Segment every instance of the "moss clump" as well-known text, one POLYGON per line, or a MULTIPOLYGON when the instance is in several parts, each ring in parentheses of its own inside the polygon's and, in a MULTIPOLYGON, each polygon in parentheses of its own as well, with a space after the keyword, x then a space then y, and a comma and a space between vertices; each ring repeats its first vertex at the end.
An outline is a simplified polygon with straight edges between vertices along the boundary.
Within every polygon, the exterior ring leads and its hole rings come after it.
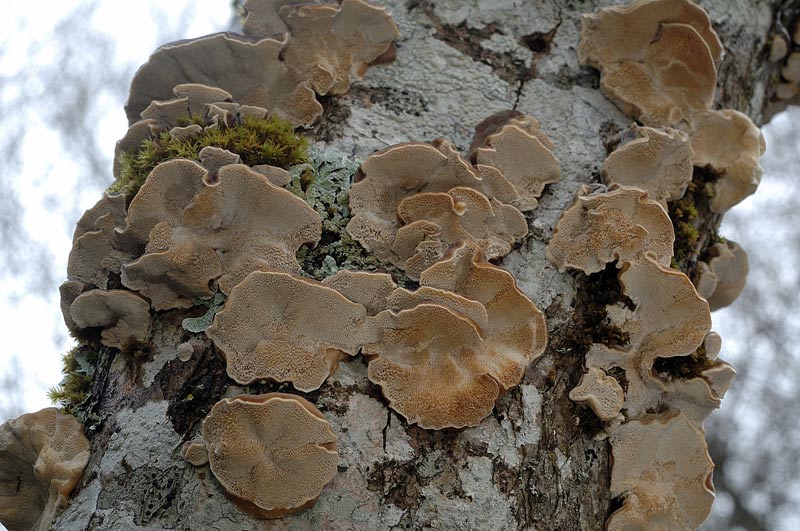
POLYGON ((713 190, 711 186, 715 178, 711 173, 700 168, 695 168, 692 182, 687 187, 686 192, 682 198, 670 203, 668 210, 671 221, 675 230, 675 239, 673 251, 672 267, 683 271, 689 262, 695 259, 703 244, 702 233, 711 230, 710 240, 716 242, 719 238, 716 232, 715 216, 710 214, 709 205, 710 200, 713 196, 713 190))
POLYGON ((62 371, 64 378, 58 386, 50 389, 47 397, 55 404, 60 404, 63 413, 76 414, 78 408, 87 401, 95 372, 103 350, 86 345, 82 345, 73 348, 62 357, 62 371))
MULTIPOLYGON (((119 177, 109 188, 110 193, 127 192, 134 196, 155 166, 170 159, 181 158, 199 161, 199 152, 205 147, 212 146, 228 150, 239 155, 243 163, 251 166, 267 164, 287 169, 291 167, 308 161, 308 140, 304 137, 297 135, 290 123, 276 116, 262 118, 248 116, 232 126, 207 127, 198 136, 180 139, 174 138, 166 131, 161 133, 158 137, 145 140, 136 152, 124 152, 120 154, 121 169, 119 177)), ((196 115, 179 122, 183 125, 195 124, 206 125, 201 118, 196 115)))
POLYGON ((408 280, 403 271, 374 257, 347 233, 346 226, 351 218, 349 206, 349 192, 352 179, 360 163, 351 159, 348 155, 330 150, 323 152, 311 151, 309 163, 292 169, 292 181, 287 188, 306 202, 321 215, 323 229, 320 242, 315 248, 305 247, 301 248, 297 255, 303 274, 318 281, 342 269, 354 269, 370 271, 379 270, 390 273, 399 284, 406 287, 416 286, 415 282, 408 280))

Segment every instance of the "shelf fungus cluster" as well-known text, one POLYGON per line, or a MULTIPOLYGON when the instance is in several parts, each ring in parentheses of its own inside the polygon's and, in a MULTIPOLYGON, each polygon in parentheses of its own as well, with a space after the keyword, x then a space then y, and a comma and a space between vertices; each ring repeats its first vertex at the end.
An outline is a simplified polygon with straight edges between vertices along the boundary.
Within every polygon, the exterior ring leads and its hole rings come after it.
POLYGON ((0 521, 8 531, 49 531, 54 518, 68 505, 71 492, 78 482, 89 459, 90 446, 82 427, 74 417, 60 413, 56 408, 47 408, 35 413, 28 413, 0 425, 0 521))
POLYGON ((410 278, 418 279, 422 271, 441 258, 450 246, 461 240, 476 242, 488 259, 502 258, 510 252, 515 241, 527 234, 527 223, 523 213, 534 209, 545 186, 560 179, 560 165, 552 152, 553 144, 541 130, 538 121, 515 111, 507 111, 488 118, 476 127, 476 135, 467 160, 446 140, 438 139, 430 143, 404 143, 389 147, 368 157, 362 164, 350 192, 352 218, 347 227, 348 233, 374 255, 403 269, 410 278))
MULTIPOLYGON (((706 167, 716 176, 710 208, 717 213, 723 213, 755 191, 762 173, 758 160, 765 148, 763 136, 746 115, 732 109, 712 110, 717 78, 717 69, 723 57, 724 50, 706 12, 690 0, 637 0, 628 5, 605 8, 584 16, 578 53, 581 63, 601 70, 601 89, 623 112, 647 126, 661 128, 676 128, 686 133, 692 148, 694 166, 706 167)), ((665 140, 648 134, 654 144, 651 151, 662 149, 665 140)))
POLYGON ((590 407, 600 419, 608 424, 613 454, 612 487, 615 496, 624 495, 624 507, 613 514, 607 524, 608 529, 624 529, 633 521, 646 528, 691 529, 698 527, 708 514, 713 496, 710 479, 712 469, 702 432, 702 422, 718 405, 734 374, 731 366, 715 358, 719 351, 719 337, 711 331, 710 305, 699 295, 686 275, 669 267, 674 236, 666 209, 640 189, 615 185, 609 189, 585 186, 572 205, 564 211, 546 251, 550 259, 560 270, 575 269, 591 275, 616 262, 623 300, 606 308, 606 324, 619 330, 626 341, 621 345, 592 344, 586 355, 587 372, 569 398, 590 407), (706 456, 697 459, 698 469, 682 463, 673 473, 661 470, 657 479, 636 482, 643 466, 658 469, 657 463, 683 457, 664 453, 673 450, 706 456), (671 362, 690 365, 699 358, 703 366, 688 378, 668 371, 671 362), (642 443, 648 438, 670 437, 680 432, 680 441, 671 441, 669 449, 642 443), (687 490, 689 478, 695 486, 687 490))
POLYGON ((605 185, 583 186, 561 216, 546 252, 559 271, 577 270, 589 275, 615 266, 621 293, 618 301, 607 305, 604 324, 618 332, 616 341, 592 343, 585 357, 586 373, 569 395, 573 401, 588 406, 605 425, 613 453, 611 494, 622 499, 622 506, 607 520, 606 529, 695 529, 706 519, 714 496, 711 463, 704 438, 703 421, 719 404, 736 371, 717 357, 722 343, 711 329, 711 310, 730 304, 743 288, 747 272, 747 255, 733 242, 712 244, 697 267, 697 289, 683 272, 671 268, 676 234, 667 210, 673 202, 680 201, 700 171, 714 176, 707 190, 708 208, 713 215, 724 212, 754 191, 762 173, 757 161, 764 149, 763 136, 744 114, 729 109, 712 110, 718 67, 724 51, 706 13, 689 0, 637 0, 630 4, 601 9, 584 17, 579 48, 581 63, 601 69, 601 90, 626 114, 639 122, 621 135, 622 144, 605 159, 602 176, 605 185))
MULTIPOLYGON (((226 306, 226 316, 238 311, 234 303, 247 297, 248 289, 266 278, 291 302, 304 293, 309 308, 319 309, 318 291, 330 297, 330 313, 362 325, 367 311, 329 287, 301 279, 296 253, 302 245, 318 243, 322 230, 320 214, 287 189, 292 165, 308 162, 307 141, 294 128, 313 124, 323 110, 315 95, 342 94, 372 66, 393 61, 398 30, 389 13, 362 0, 345 0, 335 3, 248 0, 243 35, 222 33, 166 45, 157 50, 133 78, 127 108, 131 126, 116 147, 113 171, 116 182, 78 222, 68 263, 68 279, 61 287, 61 308, 67 326, 83 344, 126 351, 148 342, 163 313, 222 303, 229 294, 232 304, 226 306)), ((258 518, 275 518, 311 506, 338 469, 336 437, 322 414, 300 396, 271 395, 228 398, 216 405, 204 423, 203 443, 186 447, 186 459, 196 464, 207 463, 236 506, 258 518)), ((2 425, 0 432, 0 521, 12 530, 47 529, 55 512, 63 508, 88 459, 88 445, 76 420, 50 409, 2 425)), ((319 387, 329 372, 315 374, 311 358, 324 343, 326 360, 335 363, 334 351, 357 355, 362 343, 375 340, 376 330, 356 344, 354 337, 330 340, 338 321, 303 338, 304 316, 298 321, 267 339, 255 341, 257 353, 285 358, 268 360, 280 381, 295 380, 300 391, 319 387)), ((185 341, 174 349, 180 359, 188 362, 196 353, 193 344, 185 341)), ((245 363, 236 379, 261 373, 245 363)), ((241 328, 235 339, 245 346, 250 339, 241 328)), ((261 317, 264 325, 272 316, 266 307, 261 317)), ((484 309, 477 301, 463 304, 484 309)))

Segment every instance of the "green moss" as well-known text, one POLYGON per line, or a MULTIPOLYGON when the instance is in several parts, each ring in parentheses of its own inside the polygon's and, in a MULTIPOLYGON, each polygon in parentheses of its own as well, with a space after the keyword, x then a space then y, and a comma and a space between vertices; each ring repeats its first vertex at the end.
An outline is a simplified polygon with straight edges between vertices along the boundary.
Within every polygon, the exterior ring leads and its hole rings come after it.
POLYGON ((346 232, 346 227, 351 217, 348 199, 349 190, 353 176, 358 168, 359 162, 352 159, 349 155, 331 150, 323 151, 310 150, 310 163, 292 168, 292 181, 287 188, 306 202, 321 215, 323 230, 320 242, 315 248, 303 247, 296 255, 305 276, 319 280, 331 275, 342 269, 354 269, 372 271, 380 270, 391 274, 401 286, 411 286, 416 285, 406 277, 403 271, 380 261, 366 250, 346 232))
MULTIPOLYGON (((706 171, 696 167, 692 182, 688 185, 687 190, 682 198, 670 203, 668 210, 675 232, 675 241, 673 251, 672 268, 683 270, 687 263, 696 256, 701 246, 701 233, 708 230, 708 216, 701 215, 701 212, 708 212, 709 202, 713 195, 711 184, 715 177, 706 171)), ((714 227, 710 227, 712 241, 717 237, 714 227)))
MULTIPOLYGON (((124 191, 135 195, 148 175, 159 163, 176 158, 199 160, 199 152, 205 147, 210 146, 222 148, 238 154, 244 163, 251 166, 265 164, 276 166, 286 169, 308 161, 308 140, 304 137, 297 135, 290 123, 276 116, 261 118, 247 116, 241 122, 229 127, 222 126, 205 128, 197 137, 178 139, 172 138, 169 132, 164 132, 157 138, 144 140, 137 152, 124 152, 120 154, 121 171, 119 177, 109 188, 109 192, 115 193, 124 191)), ((190 124, 209 125, 196 115, 180 121, 181 124, 190 124)))
POLYGON ((54 404, 60 404, 63 412, 75 415, 77 409, 87 400, 97 365, 102 354, 102 350, 86 345, 75 347, 62 357, 62 372, 64 377, 59 385, 49 390, 48 397, 54 404))

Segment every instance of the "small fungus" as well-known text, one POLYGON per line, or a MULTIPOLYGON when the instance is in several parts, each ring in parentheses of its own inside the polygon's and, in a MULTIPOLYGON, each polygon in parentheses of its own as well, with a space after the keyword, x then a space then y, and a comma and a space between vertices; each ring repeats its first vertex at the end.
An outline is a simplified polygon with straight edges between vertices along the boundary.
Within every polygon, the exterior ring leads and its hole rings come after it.
POLYGON ((736 300, 745 287, 749 270, 747 253, 736 243, 732 241, 715 244, 709 248, 705 262, 700 262, 705 267, 698 267, 699 274, 697 282, 698 291, 707 300, 712 311, 728 306, 736 300))
POLYGON ((710 111, 700 115, 696 128, 690 135, 692 146, 695 153, 693 164, 700 167, 709 167, 718 177, 713 184, 713 196, 710 203, 711 210, 716 213, 723 213, 756 191, 761 178, 762 169, 758 162, 766 147, 764 138, 758 127, 744 114, 729 108, 719 111, 710 111))
POLYGON ((324 0, 246 0, 242 7, 244 16, 242 22, 242 33, 248 36, 262 38, 288 32, 289 28, 280 15, 281 8, 285 6, 294 6, 325 3, 331 3, 324 0))
POLYGON ((183 444, 181 448, 181 455, 184 460, 195 466, 202 466, 209 462, 208 450, 204 442, 201 440, 199 441, 188 441, 183 444))
POLYGON ((623 389, 613 377, 607 376, 603 370, 592 367, 582 377, 579 385, 570 391, 569 398, 576 403, 587 403, 601 421, 607 422, 616 418, 619 414, 623 404, 624 396, 623 389))
POLYGON ((176 348, 177 356, 181 361, 186 362, 190 360, 194 353, 194 348, 192 344, 188 342, 183 342, 176 348))
POLYGON ((203 439, 206 446, 210 469, 235 505, 254 518, 279 518, 310 507, 315 503, 325 485, 331 481, 337 472, 338 458, 337 438, 324 416, 313 404, 298 396, 279 393, 260 395, 242 395, 224 399, 214 405, 203 423, 203 439))
POLYGON ((113 195, 104 194, 97 204, 85 212, 78 222, 73 237, 73 245, 68 258, 67 275, 70 281, 78 281, 104 289, 106 288, 111 275, 120 273, 121 264, 130 259, 132 255, 119 249, 116 239, 115 228, 124 226, 126 211, 126 198, 125 194, 113 195))
POLYGON ((92 290, 80 294, 71 305, 69 311, 71 319, 79 329, 102 327, 101 342, 108 347, 123 348, 132 341, 137 342, 146 341, 149 336, 151 323, 150 306, 146 300, 134 293, 123 290, 92 290))
POLYGON ((35 413, 29 413, 0 425, 0 522, 10 531, 48 531, 54 519, 68 504, 70 493, 78 482, 89 459, 90 445, 83 433, 82 427, 74 417, 60 413, 56 408, 47 408, 35 413))

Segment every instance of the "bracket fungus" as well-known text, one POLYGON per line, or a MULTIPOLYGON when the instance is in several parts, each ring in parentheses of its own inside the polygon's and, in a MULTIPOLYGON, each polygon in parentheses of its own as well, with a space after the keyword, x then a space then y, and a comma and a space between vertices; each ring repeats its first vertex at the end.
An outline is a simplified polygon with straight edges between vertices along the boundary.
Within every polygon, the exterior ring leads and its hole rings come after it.
POLYGON ((90 445, 83 433, 82 427, 74 417, 60 413, 56 408, 47 408, 35 413, 29 413, 0 425, 0 522, 10 531, 48 531, 55 516, 67 506, 71 492, 78 482, 89 459, 90 445))
POLYGON ((239 383, 247 384, 264 379, 291 382, 296 389, 307 392, 318 389, 335 368, 342 354, 356 355, 361 344, 370 337, 366 322, 367 311, 364 306, 350 301, 337 291, 320 283, 277 272, 254 272, 232 289, 224 309, 215 316, 213 325, 205 332, 226 357, 228 375, 239 383))
POLYGON ((611 496, 623 496, 623 506, 612 514, 606 524, 606 530, 619 531, 631 529, 646 529, 656 531, 667 531, 698 528, 709 514, 714 498, 712 479, 713 464, 708 454, 703 432, 689 422, 686 417, 676 412, 652 415, 622 424, 610 435, 613 458, 611 481, 611 496))
POLYGON ((755 191, 762 175, 758 160, 764 151, 764 140, 758 129, 746 115, 730 109, 711 110, 716 86, 716 70, 723 54, 723 49, 705 11, 689 0, 638 0, 628 5, 604 8, 583 17, 579 53, 581 62, 601 70, 601 87, 606 96, 616 104, 623 113, 647 125, 657 127, 677 126, 688 134, 694 154, 692 165, 710 168, 716 176, 711 208, 714 213, 722 213, 755 191))
POLYGON ((700 167, 708 167, 719 176, 713 183, 713 196, 710 203, 711 210, 716 213, 723 213, 756 191, 763 172, 758 160, 766 148, 765 140, 761 132, 746 115, 731 109, 703 113, 699 118, 697 126, 690 134, 691 143, 695 153, 693 164, 700 167))
POLYGON ((708 249, 706 261, 698 263, 697 290, 707 300, 712 311, 725 307, 733 303, 742 292, 746 284, 749 269, 747 253, 735 242, 729 240, 723 243, 716 243, 708 249))
POLYGON ((80 294, 71 305, 69 311, 71 319, 79 329, 102 327, 101 341, 104 345, 121 349, 131 342, 141 342, 146 341, 149 335, 151 323, 150 306, 146 300, 136 294, 123 290, 92 290, 80 294))
POLYGON ((388 51, 399 36, 396 26, 387 11, 360 0, 345 0, 339 5, 306 5, 309 3, 283 2, 278 12, 276 2, 262 2, 264 12, 249 2, 248 9, 256 14, 245 21, 245 31, 251 35, 286 25, 290 33, 250 36, 224 32, 175 42, 160 47, 137 72, 132 82, 126 109, 130 124, 136 121, 151 102, 170 99, 174 86, 188 83, 203 84, 223 89, 241 103, 264 108, 291 121, 295 125, 310 126, 322 113, 322 105, 316 100, 315 88, 319 94, 346 92, 353 80, 362 77, 368 66, 388 51), (270 16, 277 10, 282 21, 264 22, 264 16, 270 16))
POLYGON ((122 281, 125 286, 138 291, 151 299, 154 308, 159 310, 190 306, 193 298, 213 296, 210 284, 215 279, 223 293, 227 293, 250 272, 258 270, 300 271, 294 254, 301 245, 318 241, 321 233, 321 218, 306 203, 289 192, 270 183, 266 177, 244 165, 230 165, 221 167, 213 183, 207 170, 195 162, 178 159, 163 163, 156 167, 129 206, 128 223, 122 235, 139 245, 146 245, 144 255, 122 267, 122 281))
POLYGON ((308 82, 315 92, 321 95, 330 94, 342 94, 348 91, 352 82, 363 77, 368 67, 376 62, 385 62, 387 55, 393 57, 394 43, 400 36, 398 29, 387 10, 370 4, 362 0, 341 0, 340 4, 328 4, 318 5, 314 3, 282 8, 279 14, 288 27, 290 36, 282 57, 295 76, 308 82))
POLYGON ((672 256, 674 237, 673 227, 666 211, 659 203, 648 198, 648 194, 642 190, 614 185, 605 191, 584 187, 579 190, 571 206, 566 209, 557 223, 551 240, 546 249, 547 258, 562 272, 568 268, 580 270, 587 274, 601 271, 609 262, 631 260, 648 252, 652 253, 660 264, 668 265, 672 256))
MULTIPOLYGON (((333 478, 337 472, 338 458, 337 438, 324 416, 313 404, 298 396, 279 393, 260 395, 242 395, 224 399, 214 405, 203 423, 203 438, 211 471, 238 508, 255 518, 279 518, 310 507, 316 502, 322 490, 333 478)), ((200 457, 198 462, 202 462, 202 453, 189 446, 187 453, 190 458, 200 457)))
POLYGON ((690 121, 693 114, 711 107, 716 85, 716 71, 724 52, 721 42, 711 26, 707 12, 689 0, 638 0, 627 5, 604 8, 582 18, 581 38, 578 50, 580 62, 601 70, 601 86, 606 96, 617 104, 624 113, 652 126, 675 125, 683 121, 690 121))
POLYGON ((131 258, 130 254, 120 249, 116 239, 115 228, 124 226, 126 210, 126 198, 125 194, 113 195, 104 194, 102 198, 80 218, 73 236, 73 245, 68 257, 67 276, 70 281, 75 281, 105 289, 112 274, 119 274, 122 263, 131 258))
POLYGON ((374 324, 376 340, 363 346, 363 351, 369 362, 369 379, 380 386, 391 407, 409 421, 427 429, 475 426, 490 413, 499 394, 519 384, 527 367, 545 351, 547 333, 543 315, 517 287, 513 275, 485 261, 481 250, 473 243, 461 242, 451 248, 442 259, 421 273, 419 293, 399 290, 389 297, 389 302, 407 301, 370 319, 374 324), (474 305, 475 301, 484 307, 485 315, 474 305), (448 292, 457 296, 442 296, 448 292))
POLYGON ((632 132, 638 137, 619 147, 608 156, 603 165, 602 175, 604 183, 638 188, 647 192, 648 197, 662 203, 682 198, 693 175, 693 166, 692 161, 694 154, 688 136, 683 132, 668 128, 663 131, 647 127, 635 126, 632 132))
POLYGON ((642 260, 623 263, 619 276, 622 292, 634 302, 635 309, 631 318, 613 323, 630 335, 630 343, 620 348, 611 348, 602 344, 593 344, 586 356, 586 367, 596 367, 607 371, 614 367, 622 368, 625 372, 628 383, 623 407, 627 410, 627 418, 636 418, 648 409, 658 405, 666 388, 665 383, 654 374, 653 366, 657 359, 689 356, 701 346, 712 325, 707 302, 699 296, 686 275, 659 264, 651 255, 646 255, 642 260))
POLYGON ((515 241, 527 234, 527 224, 522 212, 533 209, 546 184, 554 182, 560 177, 560 166, 550 150, 552 143, 540 130, 538 122, 532 118, 512 112, 490 117, 477 127, 471 153, 475 166, 467 160, 448 142, 439 138, 431 143, 404 143, 389 147, 370 156, 362 163, 350 192, 349 203, 353 216, 347 226, 348 233, 372 254, 405 270, 409 278, 416 279, 423 270, 442 257, 449 246, 463 240, 476 242, 490 259, 501 258, 510 252, 515 241))
POLYGON ((602 370, 591 366, 582 377, 579 385, 570 391, 569 398, 576 403, 587 403, 601 421, 608 422, 618 417, 623 405, 624 397, 623 389, 615 379, 609 376, 602 370))

